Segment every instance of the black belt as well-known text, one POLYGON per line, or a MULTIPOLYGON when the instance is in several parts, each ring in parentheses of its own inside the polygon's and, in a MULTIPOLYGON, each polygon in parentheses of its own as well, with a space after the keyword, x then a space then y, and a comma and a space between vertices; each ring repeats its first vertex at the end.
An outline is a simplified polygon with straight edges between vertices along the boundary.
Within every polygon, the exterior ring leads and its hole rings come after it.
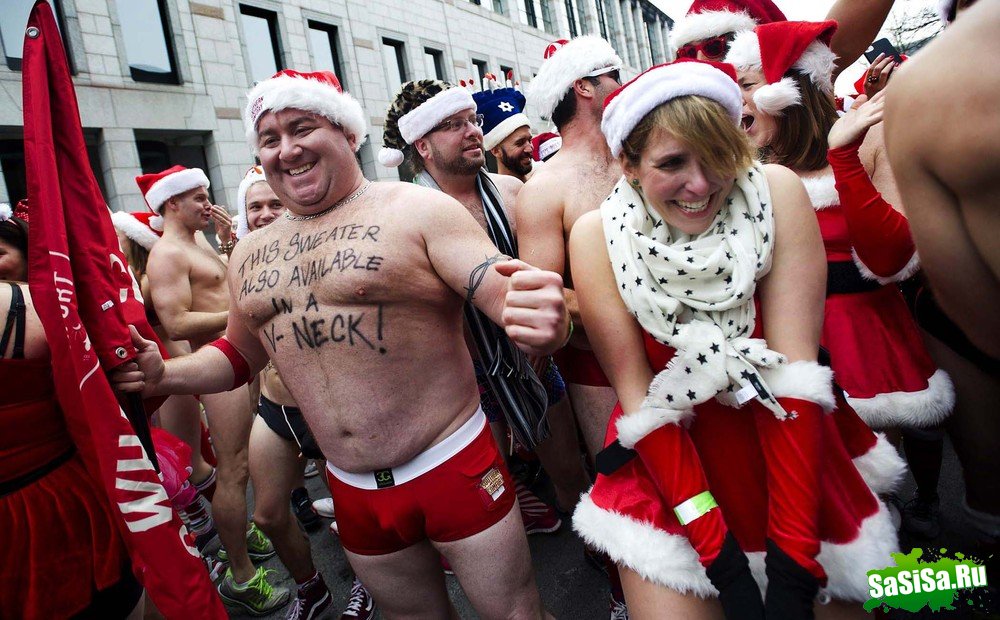
POLYGON ((876 281, 864 278, 856 265, 853 261, 828 262, 827 296, 835 294, 845 294, 875 291, 880 289, 884 286, 876 281))
POLYGON ((75 446, 40 467, 12 479, 0 482, 0 497, 13 493, 37 481, 53 471, 65 463, 76 454, 75 446))

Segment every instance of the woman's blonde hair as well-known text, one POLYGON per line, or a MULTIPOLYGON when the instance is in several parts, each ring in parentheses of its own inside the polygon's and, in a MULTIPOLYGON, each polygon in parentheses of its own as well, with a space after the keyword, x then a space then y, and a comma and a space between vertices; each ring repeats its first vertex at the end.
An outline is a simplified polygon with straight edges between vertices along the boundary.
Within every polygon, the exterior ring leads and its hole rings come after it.
POLYGON ((693 95, 674 98, 656 107, 639 122, 624 142, 622 152, 631 166, 638 166, 642 153, 657 129, 665 131, 688 145, 706 168, 718 178, 733 178, 752 164, 753 151, 745 131, 733 121, 721 104, 705 97, 693 95))

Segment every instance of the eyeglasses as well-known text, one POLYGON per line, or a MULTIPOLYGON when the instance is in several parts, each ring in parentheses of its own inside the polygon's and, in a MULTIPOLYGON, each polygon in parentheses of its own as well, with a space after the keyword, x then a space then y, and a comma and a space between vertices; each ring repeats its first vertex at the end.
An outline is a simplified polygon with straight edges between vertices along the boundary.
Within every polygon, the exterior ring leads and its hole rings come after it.
POLYGON ((729 43, 733 40, 734 34, 731 33, 706 39, 696 43, 689 43, 677 49, 677 58, 697 59, 699 51, 710 60, 720 60, 724 57, 728 50, 729 43))
POLYGON ((438 131, 452 132, 456 131, 460 131, 464 129, 466 124, 481 128, 484 121, 484 114, 478 114, 466 118, 456 119, 447 119, 431 129, 431 132, 438 131))

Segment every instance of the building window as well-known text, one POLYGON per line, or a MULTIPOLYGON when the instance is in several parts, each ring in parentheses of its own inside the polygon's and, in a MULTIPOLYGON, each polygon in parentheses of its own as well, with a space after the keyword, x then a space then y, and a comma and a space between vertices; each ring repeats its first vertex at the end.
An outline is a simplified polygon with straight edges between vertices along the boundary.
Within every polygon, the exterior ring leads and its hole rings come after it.
POLYGON ((609 40, 606 16, 605 11, 604 0, 596 0, 595 5, 600 35, 607 40, 609 40))
POLYGON ((165 4, 162 0, 117 0, 116 7, 124 41, 126 56, 132 79, 139 82, 175 84, 180 83, 174 58, 165 4))
MULTIPOLYGON (((6 127, 0 129, 0 167, 7 192, 7 199, 12 206, 28 195, 23 134, 23 127, 6 127)), ((103 197, 107 195, 100 161, 98 144, 99 130, 87 128, 83 130, 85 147, 87 152, 90 167, 103 197)))
POLYGON ((337 27, 329 24, 310 20, 307 22, 308 28, 308 35, 312 52, 314 69, 333 72, 339 79, 342 87, 346 89, 346 84, 341 70, 337 27))
POLYGON ((537 18, 535 7, 534 0, 523 0, 523 12, 522 10, 523 22, 527 25, 536 28, 538 27, 537 18))
POLYGON ((577 27, 575 11, 573 4, 573 0, 565 0, 565 4, 570 36, 572 38, 578 36, 578 32, 577 27))
POLYGON ((244 45, 249 64, 251 82, 258 82, 269 78, 284 67, 278 33, 277 16, 275 12, 240 4, 241 21, 244 38, 244 45))
POLYGON ((580 29, 583 34, 590 34, 591 32, 586 11, 586 0, 578 1, 577 7, 579 18, 580 29))
POLYGON ((395 93, 399 92, 401 84, 408 81, 405 62, 405 48, 403 42, 398 41, 383 37, 382 42, 383 59, 386 71, 388 92, 391 99, 395 93))
POLYGON ((618 38, 619 34, 617 28, 617 23, 613 17, 614 13, 612 5, 606 4, 615 0, 597 0, 599 8, 599 13, 600 19, 605 20, 601 23, 606 23, 606 27, 608 32, 607 40, 612 43, 613 46, 618 47, 618 38), (611 19, 607 19, 606 15, 611 15, 611 19))
POLYGON ((503 0, 492 0, 493 10, 495 12, 502 15, 507 13, 504 6, 503 0))
POLYGON ((439 50, 426 47, 424 49, 425 76, 440 80, 446 80, 444 70, 443 53, 439 50))
POLYGON ((506 80, 509 79, 513 82, 515 78, 513 68, 508 66, 505 66, 501 64, 500 67, 501 74, 498 78, 502 88, 505 84, 506 80))
POLYGON ((472 63, 476 68, 479 80, 478 85, 481 86, 481 85, 486 73, 488 72, 488 65, 487 61, 473 58, 472 63))
MULTIPOLYGON (((174 165, 181 165, 188 168, 199 168, 208 173, 209 168, 205 152, 206 134, 198 132, 182 131, 161 131, 136 129, 134 133, 142 173, 147 174, 160 172, 174 165)), ((214 240, 214 225, 208 224, 205 231, 214 240)), ((210 199, 215 202, 211 186, 208 191, 210 199)))
POLYGON ((481 0, 469 0, 471 3, 477 5, 477 6, 481 6, 481 0))
POLYGON ((659 51, 657 44, 656 34, 654 30, 657 26, 655 22, 643 22, 645 29, 650 51, 650 57, 651 65, 655 65, 658 61, 659 51))
POLYGON ((540 0, 541 13, 542 17, 544 31, 549 34, 557 34, 556 24, 552 6, 552 0, 540 0))
MULTIPOLYGON (((0 0, 0 39, 8 68, 15 70, 21 70, 23 54, 23 43, 26 25, 34 0, 0 0)), ((64 38, 63 43, 69 57, 69 48, 66 44, 60 5, 53 0, 49 0, 55 14, 57 23, 64 38)))

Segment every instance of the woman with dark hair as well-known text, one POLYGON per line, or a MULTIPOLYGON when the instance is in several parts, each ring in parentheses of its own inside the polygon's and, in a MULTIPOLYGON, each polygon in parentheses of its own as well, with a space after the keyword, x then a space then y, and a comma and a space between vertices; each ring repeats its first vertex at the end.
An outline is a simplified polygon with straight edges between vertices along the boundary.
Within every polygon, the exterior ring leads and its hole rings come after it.
POLYGON ((56 399, 46 338, 28 292, 28 224, 23 201, 13 213, 7 205, 0 205, 0 295, 0 513, 0 531, 4 531, 5 544, 0 547, 0 565, 7 567, 0 593, 0 609, 5 618, 142 618, 142 588, 133 577, 125 547, 114 522, 108 500, 99 482, 91 478, 75 448, 56 399))
MULTIPOLYGON (((822 344, 829 351, 837 382, 844 390, 851 406, 869 426, 878 429, 934 426, 950 414, 954 401, 954 390, 947 374, 937 368, 926 351, 917 327, 896 284, 912 276, 920 267, 905 217, 885 202, 874 188, 857 154, 866 130, 879 119, 870 112, 881 103, 875 100, 848 114, 831 135, 837 119, 831 78, 835 57, 827 45, 837 27, 835 22, 783 22, 764 25, 736 35, 726 60, 736 65, 744 97, 743 126, 766 160, 787 166, 797 173, 805 185, 819 222, 828 264, 827 292, 822 344)), ((877 446, 865 452, 852 452, 875 492, 891 492, 902 473, 895 451, 880 434, 877 446)), ((850 416, 838 416, 846 437, 851 437, 850 416)))
POLYGON ((816 223, 800 180, 786 168, 755 163, 745 134, 739 129, 742 101, 732 66, 681 60, 648 70, 607 98, 601 128, 625 173, 600 208, 578 220, 569 242, 580 307, 598 358, 619 397, 599 460, 597 481, 574 515, 574 527, 589 544, 608 554, 620 567, 631 618, 712 618, 724 613, 729 618, 812 618, 816 599, 826 604, 816 609, 825 617, 861 612, 857 603, 868 598, 865 571, 888 563, 897 541, 888 514, 852 463, 830 413, 836 406, 830 371, 816 362, 822 321, 825 264, 816 223))

